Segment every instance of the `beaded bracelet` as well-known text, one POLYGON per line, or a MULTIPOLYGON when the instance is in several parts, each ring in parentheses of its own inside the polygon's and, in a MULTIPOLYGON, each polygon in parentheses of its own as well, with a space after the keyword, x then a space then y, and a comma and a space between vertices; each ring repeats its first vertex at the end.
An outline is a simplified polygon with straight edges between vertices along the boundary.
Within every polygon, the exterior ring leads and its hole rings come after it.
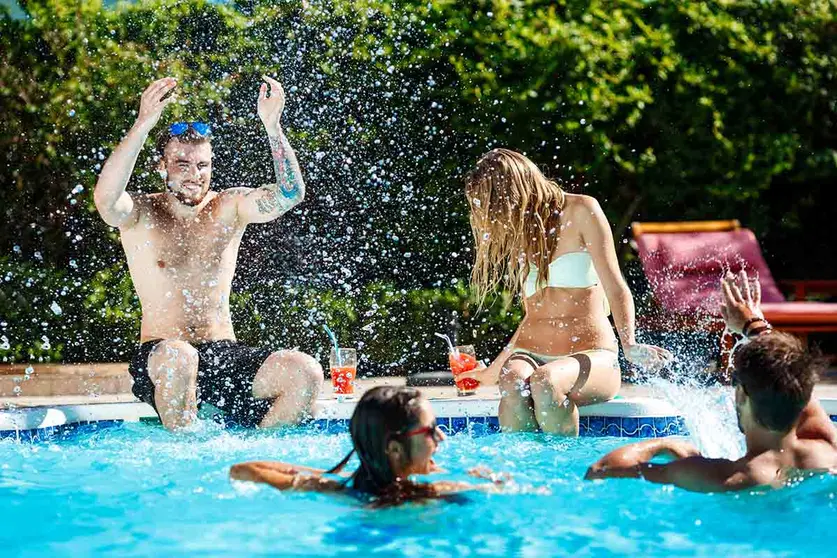
POLYGON ((765 322, 766 325, 759 327, 754 328, 748 332, 747 337, 748 339, 759 335, 763 333, 768 331, 772 331, 772 327, 769 323, 765 322))
POLYGON ((742 326, 742 334, 746 335, 749 327, 753 324, 757 322, 764 321, 764 319, 760 317, 753 317, 747 320, 746 320, 742 326))
POLYGON ((760 317, 754 317, 749 319, 743 324, 742 329, 742 334, 745 336, 749 336, 748 330, 751 325, 757 322, 764 322, 766 325, 767 323, 765 319, 760 317))

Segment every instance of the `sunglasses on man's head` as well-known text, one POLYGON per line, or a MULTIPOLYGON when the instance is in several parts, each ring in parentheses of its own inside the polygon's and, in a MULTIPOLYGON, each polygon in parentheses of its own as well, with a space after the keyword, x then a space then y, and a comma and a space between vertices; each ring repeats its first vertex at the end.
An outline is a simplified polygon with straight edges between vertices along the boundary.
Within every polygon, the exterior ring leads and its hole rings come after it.
POLYGON ((404 436, 409 437, 420 435, 430 435, 437 444, 442 441, 442 437, 436 420, 434 420, 431 425, 417 428, 404 433, 404 436))
POLYGON ((179 136, 187 132, 191 128, 198 136, 207 136, 211 134, 211 128, 207 123, 199 122, 177 122, 170 125, 169 131, 172 136, 179 136))

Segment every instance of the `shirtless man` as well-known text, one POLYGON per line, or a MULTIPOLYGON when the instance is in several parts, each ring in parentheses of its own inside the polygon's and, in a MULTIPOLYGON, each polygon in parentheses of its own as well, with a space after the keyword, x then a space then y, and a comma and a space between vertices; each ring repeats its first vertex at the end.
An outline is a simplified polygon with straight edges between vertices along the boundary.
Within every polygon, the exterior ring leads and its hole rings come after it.
POLYGON ((664 439, 649 440, 615 450, 589 468, 586 479, 623 477, 642 478, 656 483, 671 484, 690 490, 708 492, 734 491, 760 486, 780 486, 793 479, 819 472, 837 473, 837 431, 822 406, 812 395, 813 386, 825 363, 791 335, 773 332, 759 311, 760 293, 757 285, 752 293, 747 276, 742 272, 738 286, 730 275, 721 283, 724 296, 722 311, 729 330, 745 334, 749 341, 735 352, 734 359, 733 384, 735 388, 735 404, 740 429, 745 434, 747 453, 737 461, 705 458, 691 443, 678 440, 664 439), (675 460, 665 464, 650 463, 655 456, 672 456, 675 460))
POLYGON ((142 94, 139 114, 134 125, 105 163, 94 192, 95 204, 105 223, 119 229, 131 275, 142 306, 141 343, 130 365, 134 395, 155 407, 165 427, 171 430, 189 425, 195 418, 199 405, 207 402, 224 411, 239 425, 264 427, 294 423, 309 417, 323 380, 322 368, 314 358, 294 350, 277 351, 247 347, 236 342, 228 301, 240 243, 247 224, 273 221, 304 200, 305 189, 297 159, 281 128, 280 120, 285 104, 285 94, 277 81, 265 76, 258 98, 258 114, 267 130, 277 182, 257 188, 232 188, 219 192, 209 191, 212 169, 211 132, 208 125, 198 122, 173 124, 160 134, 157 145, 160 157, 157 169, 166 184, 166 192, 149 194, 130 194, 125 191, 143 144, 168 104, 174 101, 175 78, 166 78, 153 82, 142 94))

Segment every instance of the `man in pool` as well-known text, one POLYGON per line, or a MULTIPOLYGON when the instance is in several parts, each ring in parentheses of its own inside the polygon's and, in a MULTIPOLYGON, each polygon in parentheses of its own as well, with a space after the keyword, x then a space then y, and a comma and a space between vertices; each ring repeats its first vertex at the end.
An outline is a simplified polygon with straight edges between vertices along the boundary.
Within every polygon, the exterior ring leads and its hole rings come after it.
POLYGON ((143 92, 137 121, 103 166, 94 194, 95 204, 105 223, 119 229, 130 272, 142 307, 141 343, 130 364, 134 395, 155 407, 165 427, 173 431, 194 422, 199 405, 206 402, 224 411, 239 425, 264 427, 296 423, 309 417, 323 380, 322 368, 314 358, 294 350, 273 351, 245 346, 236 341, 228 301, 241 239, 248 224, 273 221, 304 200, 305 187, 297 160, 279 123, 285 104, 285 95, 279 82, 266 76, 258 96, 258 113, 268 135, 277 181, 259 188, 232 188, 219 192, 209 191, 212 168, 211 130, 206 123, 174 123, 160 134, 157 144, 159 159, 157 170, 167 186, 165 192, 147 194, 127 193, 126 188, 145 140, 159 120, 166 106, 174 101, 175 79, 158 79, 143 92))
POLYGON ((799 339, 787 334, 773 332, 759 311, 760 294, 757 283, 752 294, 747 276, 743 272, 737 284, 730 275, 722 281, 724 300, 722 311, 728 327, 733 331, 742 333, 749 339, 734 355, 733 384, 735 388, 735 404, 740 429, 745 435, 747 454, 737 460, 705 458, 691 443, 678 440, 656 439, 627 446, 610 453, 589 468, 586 479, 626 477, 645 479, 655 483, 672 484, 689 490, 707 492, 735 491, 760 486, 781 486, 790 480, 822 472, 837 474, 837 431, 820 403, 811 394, 819 372, 824 368, 825 361, 815 353, 806 349, 799 339), (651 463, 656 456, 674 457, 673 461, 663 464, 651 463))

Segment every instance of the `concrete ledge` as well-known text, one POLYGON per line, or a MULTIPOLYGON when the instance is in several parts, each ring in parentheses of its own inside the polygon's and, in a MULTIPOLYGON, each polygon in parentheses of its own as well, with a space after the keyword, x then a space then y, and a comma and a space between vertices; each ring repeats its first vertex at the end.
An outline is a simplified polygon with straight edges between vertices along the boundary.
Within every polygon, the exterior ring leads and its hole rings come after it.
POLYGON ((0 365, 0 398, 65 396, 76 395, 103 395, 130 392, 132 383, 127 363, 92 363, 88 364, 24 364, 0 365))
POLYGON ((68 405, 49 408, 39 407, 4 411, 0 411, 0 432, 16 430, 34 430, 72 424, 105 421, 137 422, 143 418, 158 418, 152 407, 144 403, 136 403, 111 403, 91 405, 68 405))

